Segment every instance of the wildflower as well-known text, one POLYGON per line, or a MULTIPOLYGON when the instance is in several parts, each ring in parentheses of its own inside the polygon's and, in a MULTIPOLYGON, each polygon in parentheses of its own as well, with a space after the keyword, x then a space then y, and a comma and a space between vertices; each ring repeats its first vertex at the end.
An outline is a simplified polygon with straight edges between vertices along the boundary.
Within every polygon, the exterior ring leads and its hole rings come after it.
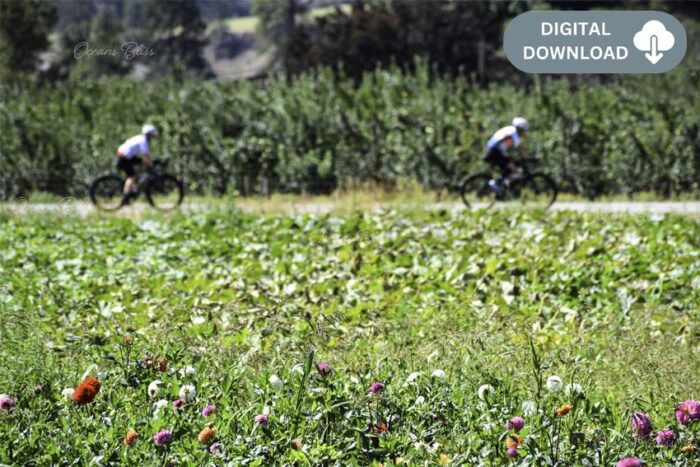
POLYGON ((402 457, 396 457, 394 461, 394 464, 397 465, 401 465, 405 463, 405 459, 402 457))
POLYGON ((436 369, 431 375, 432 378, 436 378, 441 380, 445 380, 446 378, 446 373, 441 369, 436 369))
POLYGON ((574 384, 568 384, 565 388, 565 394, 569 397, 571 397, 577 395, 583 395, 584 392, 582 386, 576 383, 572 383, 574 384))
POLYGON ((173 438, 173 433, 169 430, 161 430, 152 437, 156 446, 161 447, 168 444, 172 442, 173 438))
POLYGON ((156 396, 160 393, 160 387, 158 387, 162 384, 162 380, 155 380, 149 384, 147 390, 148 395, 152 398, 156 396))
POLYGON ((155 409, 153 415, 154 418, 158 416, 160 410, 168 406, 168 401, 164 399, 161 399, 154 404, 155 409))
POLYGON ((523 444, 523 441, 521 436, 516 434, 516 435, 510 434, 506 439, 506 446, 508 449, 515 448, 517 449, 519 447, 523 444))
POLYGON ((509 458, 514 458, 518 457, 518 452, 517 448, 513 447, 507 449, 506 454, 509 458))
POLYGON ((297 450, 301 450, 303 446, 302 442, 300 438, 296 438, 291 441, 291 445, 297 450))
POLYGON ((441 466, 442 465, 446 465, 450 464, 451 461, 449 457, 445 454, 441 454, 439 458, 441 466))
POLYGON ((632 430, 633 434, 639 437, 644 438, 650 438, 653 429, 651 421, 648 415, 644 413, 640 412, 635 412, 632 417, 632 430))
POLYGON ((374 433, 378 433, 380 434, 385 432, 388 431, 388 427, 386 423, 385 422, 381 422, 377 425, 372 425, 370 430, 374 433))
POLYGON ((271 387, 272 387, 274 391, 279 392, 283 390, 284 384, 282 380, 276 375, 271 375, 269 378, 269 383, 271 387))
POLYGON ((480 386, 477 391, 479 399, 484 400, 491 394, 495 391, 493 387, 492 386, 488 384, 483 384, 485 385, 480 386))
POLYGON ((385 390, 385 385, 380 382, 376 382, 371 385, 370 389, 370 393, 373 395, 379 394, 385 390))
POLYGON ((6 394, 2 394, 1 396, 0 394, 0 409, 1 409, 8 413, 12 411, 12 410, 16 405, 16 401, 12 398, 6 394))
POLYGON ((218 442, 214 443, 210 446, 209 451, 212 455, 217 456, 221 454, 221 450, 223 446, 221 442, 218 442))
POLYGON ((192 376, 196 375, 196 371, 194 367, 188 365, 180 370, 179 372, 182 377, 191 376, 192 376))
POLYGON ((257 423, 264 428, 268 426, 269 424, 269 417, 263 414, 257 414, 255 418, 256 423, 257 423))
POLYGON ((507 430, 513 430, 517 432, 519 432, 524 427, 525 423, 524 419, 516 416, 512 418, 507 422, 506 427, 507 430))
POLYGON ((153 367, 160 372, 165 372, 167 368, 167 359, 164 357, 159 357, 153 361, 153 367))
POLYGON ((202 415, 205 417, 208 417, 215 413, 217 411, 217 407, 214 405, 209 405, 205 407, 204 407, 202 411, 202 415))
POLYGON ((681 449, 682 452, 687 453, 694 452, 695 450, 695 446, 691 445, 686 445, 681 448, 681 449))
POLYGON ((182 407, 186 404, 186 400, 184 399, 177 399, 172 402, 173 410, 177 411, 178 409, 182 407))
POLYGON ((76 388, 72 396, 73 400, 78 404, 83 405, 91 403, 99 392, 100 388, 100 382, 95 378, 87 378, 76 388))
POLYGON ((65 399, 70 399, 72 400, 75 389, 71 388, 64 388, 61 393, 62 397, 67 398, 65 399))
POLYGON ((673 431, 669 429, 666 429, 657 431, 656 440, 656 444, 669 447, 673 445, 675 441, 675 435, 673 431))
POLYGON ((180 388, 179 393, 179 397, 188 401, 190 401, 196 398, 196 388, 192 385, 184 385, 180 388))
POLYGON ((675 412, 676 418, 681 425, 686 426, 692 421, 700 420, 700 402, 693 400, 686 400, 678 406, 675 412))
POLYGON ((551 392, 557 392, 561 390, 563 385, 562 379, 558 376, 557 375, 553 375, 547 378, 546 385, 547 389, 551 392))
POLYGON ((408 376, 406 380, 406 384, 408 384, 412 383, 419 377, 420 373, 421 372, 413 372, 408 376))
POLYGON ((133 341, 131 337, 129 336, 125 336, 122 341, 123 344, 127 346, 131 346, 133 343, 133 341))
POLYGON ((125 436, 123 441, 125 445, 130 446, 134 444, 137 439, 139 435, 138 434, 135 430, 131 429, 130 429, 125 436))
POLYGON ((209 425, 204 428, 199 434, 197 438, 201 444, 208 444, 215 436, 217 431, 215 427, 209 425))
POLYGON ((572 409, 572 405, 568 404, 565 404, 556 409, 556 414, 561 417, 569 413, 572 409))
POLYGON ((535 401, 531 400, 527 400, 523 402, 522 406, 523 414, 526 416, 532 416, 536 414, 537 412, 537 406, 535 401))
POLYGON ((326 363, 319 363, 317 369, 318 371, 321 376, 330 376, 333 372, 334 371, 330 365, 326 363))
POLYGON ((620 460, 617 464, 617 467, 642 467, 642 463, 641 460, 635 457, 627 457, 629 458, 624 458, 620 460))

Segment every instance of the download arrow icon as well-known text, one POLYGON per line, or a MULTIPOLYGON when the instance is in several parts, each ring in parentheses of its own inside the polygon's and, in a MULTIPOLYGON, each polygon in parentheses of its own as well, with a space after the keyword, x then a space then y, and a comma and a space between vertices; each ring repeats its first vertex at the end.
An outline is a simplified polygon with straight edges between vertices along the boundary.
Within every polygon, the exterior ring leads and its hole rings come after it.
POLYGON ((658 52, 658 38, 655 34, 650 37, 650 53, 645 53, 645 57, 653 64, 655 64, 663 57, 663 53, 658 52))

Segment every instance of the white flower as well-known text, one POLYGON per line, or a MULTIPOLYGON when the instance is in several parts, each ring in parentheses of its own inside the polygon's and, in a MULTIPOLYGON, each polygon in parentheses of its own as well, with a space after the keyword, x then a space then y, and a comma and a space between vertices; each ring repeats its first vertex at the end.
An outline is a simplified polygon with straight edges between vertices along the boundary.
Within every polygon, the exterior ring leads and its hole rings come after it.
POLYGON ((64 388, 61 393, 62 397, 66 398, 67 399, 72 399, 73 395, 75 390, 72 388, 64 388))
POLYGON ((304 370, 302 365, 300 364, 296 364, 291 370, 291 372, 297 373, 301 375, 305 374, 304 373, 304 370))
POLYGON ((571 383, 573 384, 568 384, 565 388, 565 394, 570 397, 570 396, 575 395, 582 395, 584 391, 583 390, 582 386, 576 383, 571 383))
POLYGON ((478 390, 478 395, 479 399, 484 400, 485 400, 487 396, 491 394, 495 391, 493 387, 492 386, 488 384, 483 384, 485 385, 480 386, 478 390))
POLYGON ((153 398, 154 397, 160 393, 160 386, 163 382, 159 380, 154 380, 154 381, 150 383, 147 390, 149 397, 153 398))
POLYGON ((421 405, 425 403, 425 399, 424 396, 418 396, 414 404, 415 406, 421 405))
POLYGON ((406 380, 406 384, 409 384, 413 382, 417 379, 420 374, 420 372, 413 372, 408 376, 406 380))
POLYGON ((189 365, 179 371, 180 375, 184 377, 187 376, 192 376, 196 374, 196 369, 189 365))
POLYGON ((440 379, 441 380, 445 380, 446 378, 446 373, 441 369, 436 369, 431 375, 431 377, 440 379))
POLYGON ((153 418, 159 417, 158 416, 161 410, 169 405, 168 401, 164 399, 160 399, 162 400, 158 400, 154 405, 154 407, 153 418))
POLYGON ((179 393, 179 397, 188 401, 190 401, 196 398, 196 390, 195 386, 191 385, 184 385, 180 388, 179 393))
POLYGON ((284 386, 284 384, 282 380, 276 375, 271 375, 269 378, 269 383, 273 389, 277 392, 279 392, 283 390, 284 386))
POLYGON ((523 402, 522 406, 523 414, 526 416, 534 416, 537 412, 537 407, 535 401, 531 400, 527 400, 523 402))
POLYGON ((551 392, 557 392, 561 390, 563 385, 562 379, 559 376, 553 375, 547 379, 546 384, 547 389, 551 392))

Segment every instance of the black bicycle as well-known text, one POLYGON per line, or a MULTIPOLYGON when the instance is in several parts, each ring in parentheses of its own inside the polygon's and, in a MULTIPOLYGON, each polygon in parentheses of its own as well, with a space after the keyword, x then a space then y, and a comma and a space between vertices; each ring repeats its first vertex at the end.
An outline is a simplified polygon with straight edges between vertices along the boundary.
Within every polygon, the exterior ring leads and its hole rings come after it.
POLYGON ((480 208, 487 209, 494 205, 496 201, 517 203, 522 206, 547 208, 554 203, 558 194, 558 187, 555 181, 546 174, 539 172, 532 172, 532 168, 540 162, 538 158, 522 158, 514 161, 518 167, 518 171, 508 182, 501 176, 495 176, 491 173, 480 173, 467 177, 462 183, 460 189, 460 195, 466 206, 471 209, 480 208))
POLYGON ((89 190, 90 198, 97 208, 106 211, 115 211, 137 199, 140 193, 144 192, 150 205, 161 210, 170 210, 180 206, 184 196, 184 185, 176 176, 166 173, 168 160, 153 160, 153 166, 140 176, 138 189, 130 194, 126 199, 126 203, 122 202, 122 197, 125 178, 116 174, 109 174, 98 177, 91 184, 89 190))

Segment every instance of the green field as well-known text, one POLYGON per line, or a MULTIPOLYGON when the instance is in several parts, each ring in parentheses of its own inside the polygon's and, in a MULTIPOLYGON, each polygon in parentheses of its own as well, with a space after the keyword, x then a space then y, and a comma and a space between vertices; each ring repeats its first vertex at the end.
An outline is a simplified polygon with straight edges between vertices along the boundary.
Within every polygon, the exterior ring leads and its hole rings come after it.
POLYGON ((138 218, 49 216, 0 214, 0 310, 2 314, 0 391, 17 403, 0 411, 0 464, 23 465, 397 465, 612 465, 625 456, 637 456, 650 465, 699 465, 700 421, 681 426, 673 412, 681 401, 700 398, 697 364, 700 358, 700 222, 684 217, 525 212, 459 213, 419 210, 316 216, 250 215, 223 209, 191 216, 146 214, 138 218), (676 443, 669 447, 633 435, 630 420, 634 411, 649 413, 655 429, 673 429, 676 443), (89 376, 98 378, 102 387, 92 402, 80 406, 61 393, 89 376), (153 436, 163 429, 172 431, 172 443, 156 447, 153 436), (526 423, 518 435, 505 424, 516 415, 526 423), (140 435, 130 447, 122 441, 130 428, 140 435), (189 400, 177 410, 171 404, 182 396, 189 400), (217 411, 206 418, 201 411, 212 404, 217 411), (329 364, 333 371, 323 374, 321 363, 329 364), (197 436, 209 423, 214 431, 197 436))

